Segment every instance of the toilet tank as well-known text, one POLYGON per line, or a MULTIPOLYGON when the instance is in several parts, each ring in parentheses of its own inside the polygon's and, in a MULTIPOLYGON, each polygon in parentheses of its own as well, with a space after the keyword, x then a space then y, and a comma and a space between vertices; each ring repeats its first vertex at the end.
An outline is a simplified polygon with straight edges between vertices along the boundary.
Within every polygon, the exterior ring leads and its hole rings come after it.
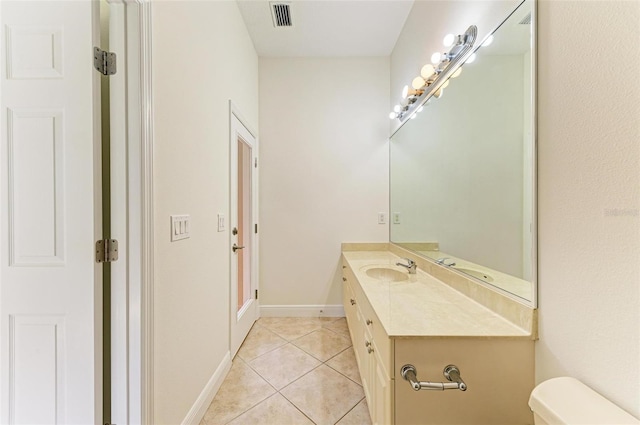
POLYGON ((619 425, 640 424, 639 420, 635 418, 575 378, 567 377, 560 377, 544 381, 534 388, 529 399, 529 405, 534 414, 534 424, 539 425, 573 425, 577 424, 584 425, 591 424, 595 425, 614 424, 619 425))

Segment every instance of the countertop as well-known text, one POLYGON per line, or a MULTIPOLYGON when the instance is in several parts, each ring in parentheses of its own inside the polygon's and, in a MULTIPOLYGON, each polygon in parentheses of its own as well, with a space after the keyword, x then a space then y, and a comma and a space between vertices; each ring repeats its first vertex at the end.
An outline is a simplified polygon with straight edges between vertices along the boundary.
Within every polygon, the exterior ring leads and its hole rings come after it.
POLYGON ((361 288, 389 337, 403 338, 422 337, 442 338, 453 337, 491 338, 495 337, 506 338, 531 339, 531 334, 523 329, 432 276, 418 269, 417 273, 409 276, 408 280, 397 282, 386 281, 370 277, 366 273, 367 269, 375 267, 385 267, 394 269, 408 274, 406 269, 396 265, 397 262, 407 262, 389 251, 343 251, 343 258, 359 282, 361 288))

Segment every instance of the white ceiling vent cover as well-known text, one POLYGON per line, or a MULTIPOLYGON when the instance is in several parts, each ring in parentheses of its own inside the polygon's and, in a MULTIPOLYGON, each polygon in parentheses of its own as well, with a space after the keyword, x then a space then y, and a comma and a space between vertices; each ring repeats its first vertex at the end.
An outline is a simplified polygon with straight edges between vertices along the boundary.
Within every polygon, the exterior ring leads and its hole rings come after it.
POLYGON ((270 2, 272 18, 274 27, 278 28, 283 27, 291 27, 293 26, 291 14, 290 3, 276 2, 270 2))

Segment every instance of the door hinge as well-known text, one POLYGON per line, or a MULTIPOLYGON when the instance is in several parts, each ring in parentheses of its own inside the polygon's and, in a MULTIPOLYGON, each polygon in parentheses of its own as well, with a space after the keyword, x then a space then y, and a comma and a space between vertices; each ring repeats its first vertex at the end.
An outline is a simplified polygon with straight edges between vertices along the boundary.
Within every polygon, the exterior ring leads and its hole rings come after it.
POLYGON ((255 230, 254 233, 257 234, 258 232, 258 225, 256 222, 255 226, 255 230))
POLYGON ((258 161, 257 156, 254 160, 254 167, 257 168, 258 166, 258 161))
POLYGON ((96 262, 100 263, 107 262, 113 262, 118 260, 118 241, 114 239, 104 239, 96 242, 96 262))
POLYGON ((115 74, 117 70, 116 67, 116 53, 104 51, 97 47, 94 47, 94 66, 101 74, 106 76, 115 74))
POLYGON ((258 297, 258 291, 256 288, 255 293, 255 298, 257 301, 258 297))

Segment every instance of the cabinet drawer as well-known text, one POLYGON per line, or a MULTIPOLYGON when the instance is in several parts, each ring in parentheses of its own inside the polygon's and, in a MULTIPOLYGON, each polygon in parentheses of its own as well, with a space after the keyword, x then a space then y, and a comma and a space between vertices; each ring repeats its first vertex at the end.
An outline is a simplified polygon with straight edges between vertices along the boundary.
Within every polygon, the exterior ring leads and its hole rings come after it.
POLYGON ((368 331, 376 345, 376 350, 381 362, 381 367, 384 369, 388 376, 391 376, 390 372, 393 358, 392 357, 391 342, 377 316, 374 312, 366 297, 361 293, 360 297, 356 294, 357 302, 362 315, 363 325, 368 331))
POLYGON ((354 293, 350 284, 349 281, 343 281, 343 293, 342 300, 346 318, 352 342, 353 344, 354 338, 353 330, 356 328, 357 318, 357 307, 354 293))

